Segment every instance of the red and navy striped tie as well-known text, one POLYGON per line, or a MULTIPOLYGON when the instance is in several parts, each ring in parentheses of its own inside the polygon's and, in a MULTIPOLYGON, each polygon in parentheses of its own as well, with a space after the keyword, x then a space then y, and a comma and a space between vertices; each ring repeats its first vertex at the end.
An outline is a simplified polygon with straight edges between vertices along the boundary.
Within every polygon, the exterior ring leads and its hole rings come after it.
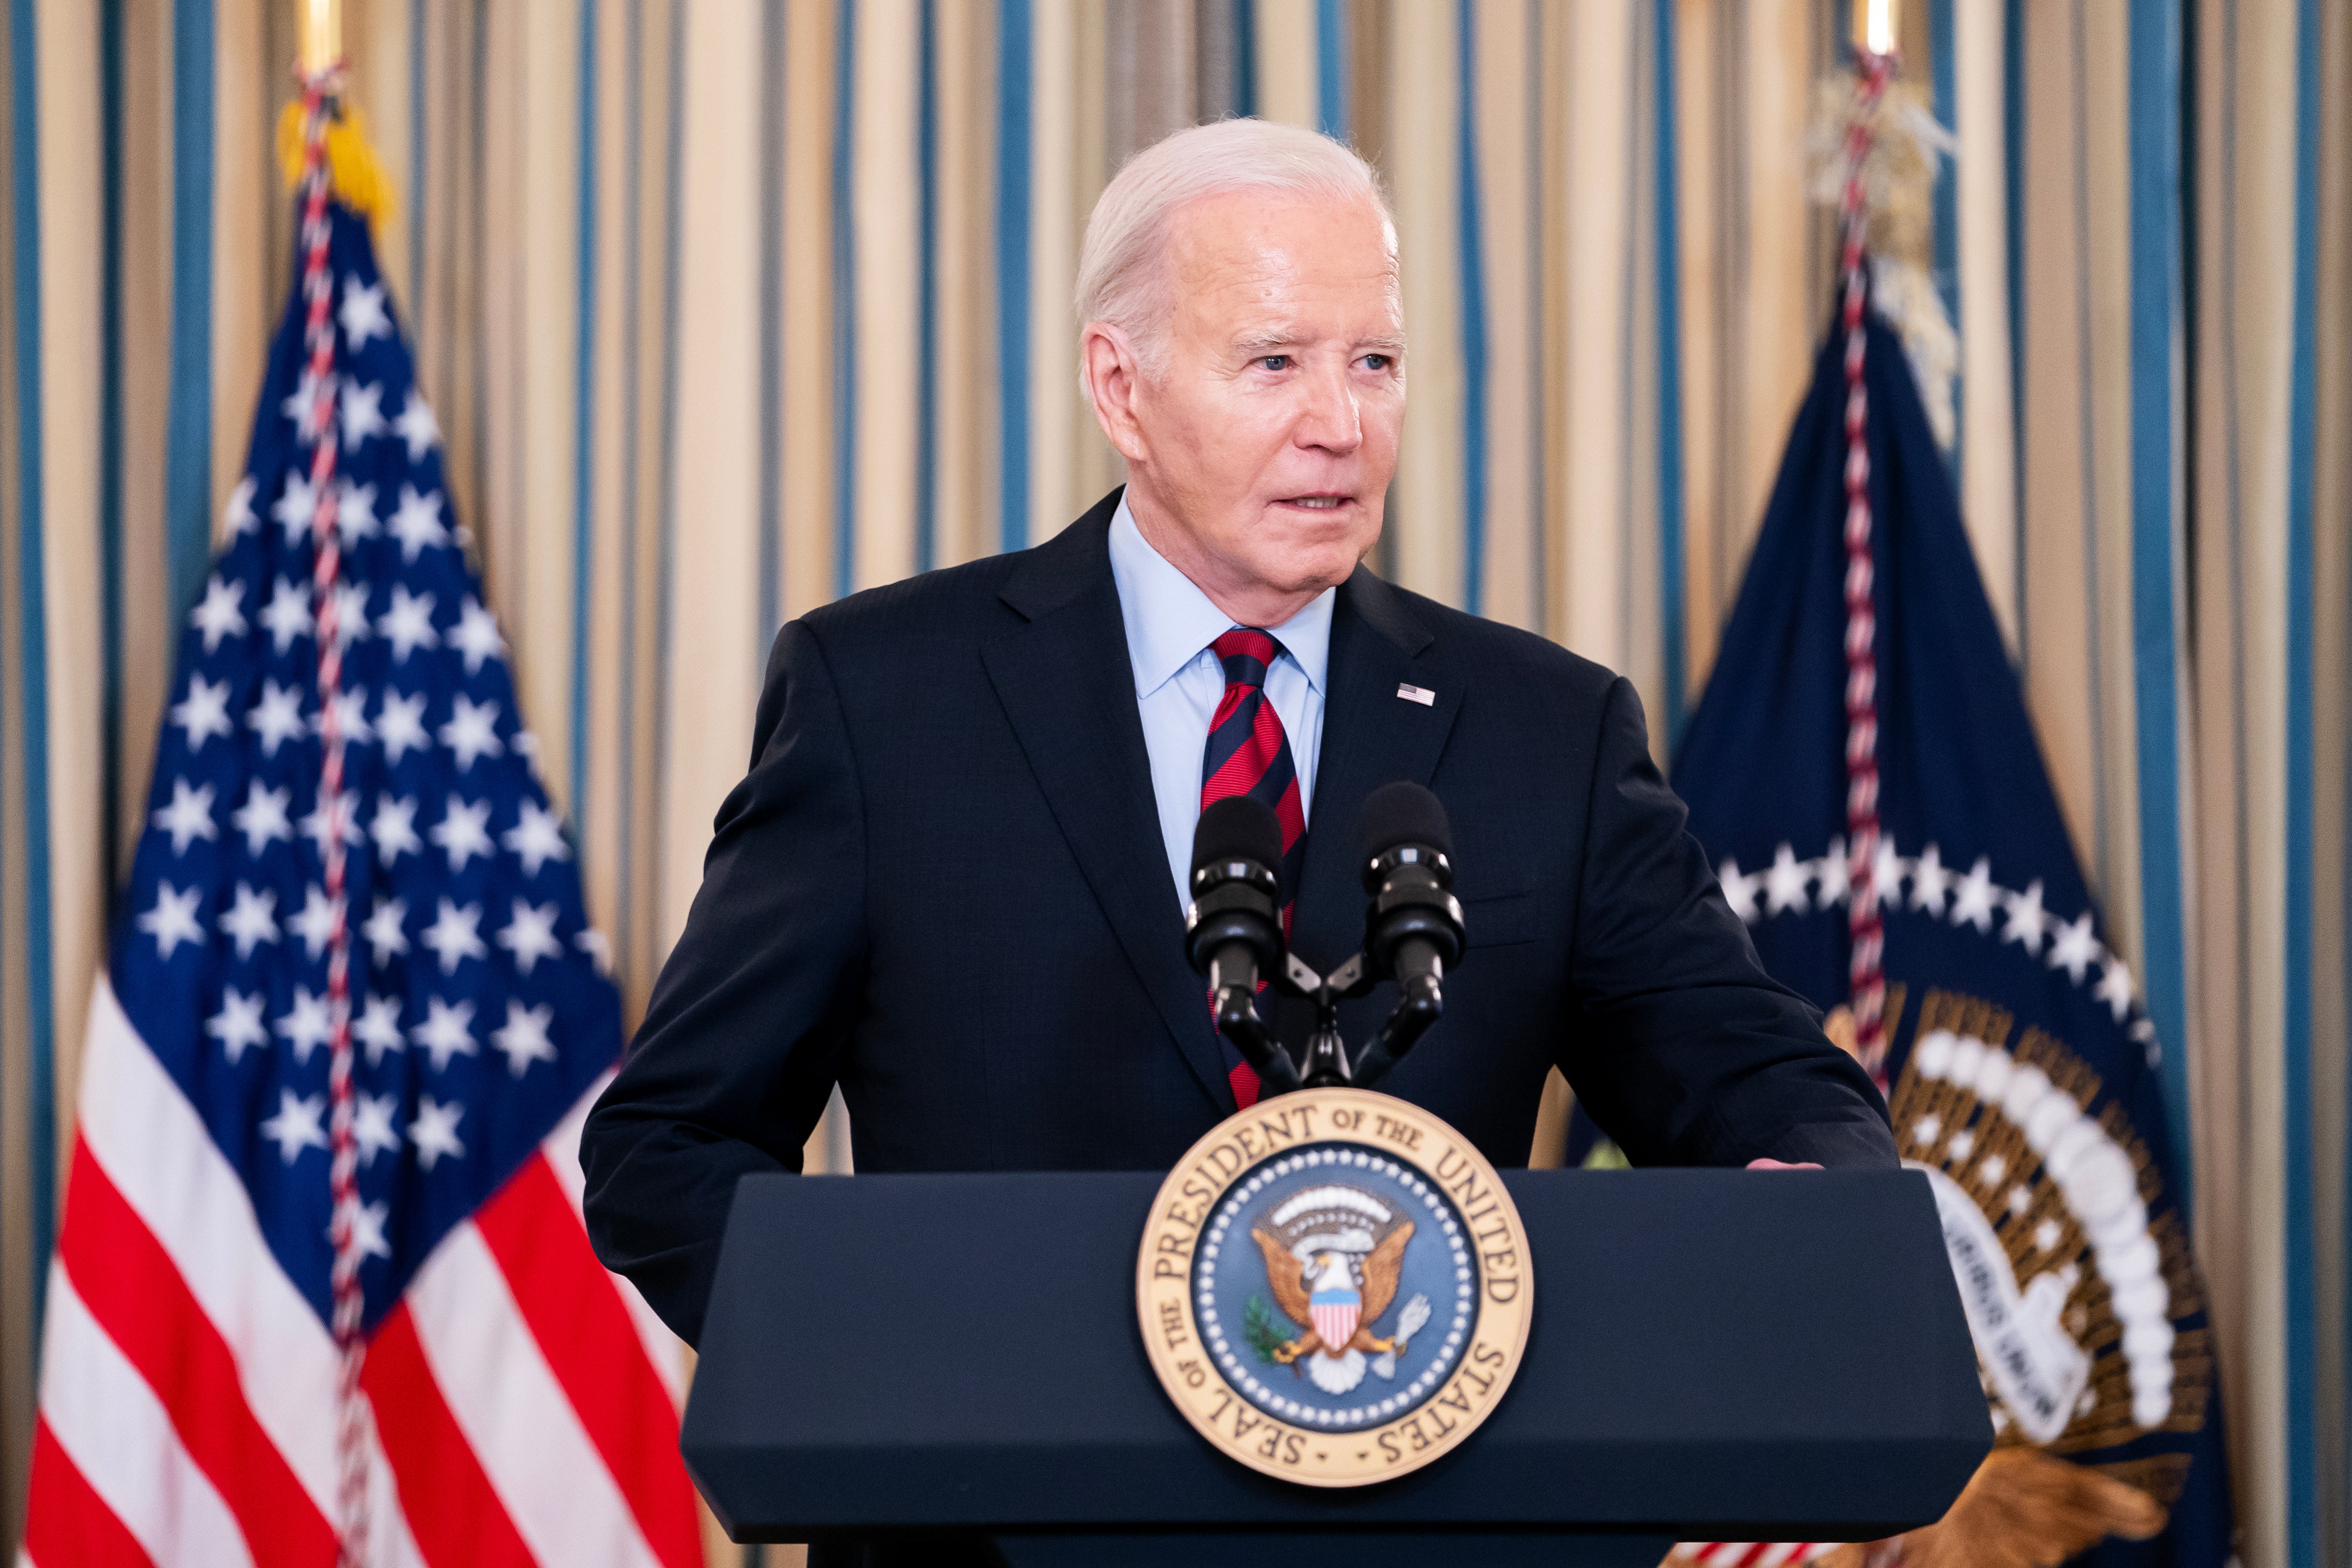
MULTIPOLYGON (((1205 751, 1201 804, 1203 810, 1217 801, 1246 793, 1274 809, 1282 829, 1283 860, 1279 869, 1284 930, 1287 938, 1306 849, 1306 823, 1298 778, 1285 729, 1264 688, 1268 668, 1284 649, 1270 634, 1255 628, 1233 628, 1210 645, 1222 664, 1227 686, 1211 723, 1205 751)), ((1230 1042, 1222 1040, 1238 1107, 1253 1106, 1259 1094, 1260 1078, 1230 1042)))

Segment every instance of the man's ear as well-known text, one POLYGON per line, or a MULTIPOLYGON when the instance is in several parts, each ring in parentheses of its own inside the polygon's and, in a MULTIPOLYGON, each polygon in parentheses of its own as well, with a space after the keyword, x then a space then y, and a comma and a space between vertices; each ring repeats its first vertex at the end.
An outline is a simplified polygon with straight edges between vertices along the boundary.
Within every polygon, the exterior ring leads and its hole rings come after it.
POLYGON ((1080 348, 1082 378, 1098 424, 1110 443, 1130 463, 1148 460, 1150 452, 1140 424, 1137 405, 1142 386, 1139 359, 1124 332, 1107 322, 1089 322, 1083 331, 1080 348))

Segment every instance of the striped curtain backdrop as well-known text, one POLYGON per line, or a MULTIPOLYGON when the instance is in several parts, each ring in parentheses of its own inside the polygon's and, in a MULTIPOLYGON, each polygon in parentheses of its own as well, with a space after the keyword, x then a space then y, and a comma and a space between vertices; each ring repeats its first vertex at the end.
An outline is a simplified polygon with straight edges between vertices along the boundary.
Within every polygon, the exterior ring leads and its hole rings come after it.
MULTIPOLYGON (((1840 0, 345 0, 352 91, 395 190, 381 247, 530 715, 634 1011, 685 916, 715 806, 743 767, 765 647, 782 621, 844 593, 1047 538, 1119 478, 1076 389, 1070 290, 1085 216, 1124 156, 1183 123, 1249 112, 1346 136, 1382 170, 1401 220, 1414 405, 1376 568, 1414 589, 1547 634, 1635 678, 1663 757, 1706 676, 1831 301, 1832 220, 1809 199, 1808 133, 1849 22, 1840 0)), ((1954 477, 2070 826, 2157 1024, 2211 1289, 2250 1568, 2352 1559, 2347 1509, 2347 761, 2352 743, 2352 14, 2321 0, 1910 0, 1899 6, 1904 69, 1958 142, 1936 190, 1936 277, 1962 341, 1954 477)), ((84 1012, 141 809, 174 642, 242 455, 292 239, 273 134, 296 47, 293 0, 2 0, 0 159, 0 1420, 11 1540, 20 1514, 39 1268, 52 1237, 84 1012)), ((848 1146, 836 1119, 811 1159, 839 1169, 848 1146)))

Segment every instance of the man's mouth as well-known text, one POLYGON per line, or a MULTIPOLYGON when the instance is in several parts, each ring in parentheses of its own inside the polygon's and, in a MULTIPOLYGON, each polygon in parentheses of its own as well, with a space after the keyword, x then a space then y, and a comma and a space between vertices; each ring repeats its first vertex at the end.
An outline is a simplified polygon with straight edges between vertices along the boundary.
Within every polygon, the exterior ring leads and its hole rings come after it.
POLYGON ((1339 494, 1312 494, 1282 499, 1279 504, 1312 510, 1337 510, 1346 505, 1352 497, 1339 494))

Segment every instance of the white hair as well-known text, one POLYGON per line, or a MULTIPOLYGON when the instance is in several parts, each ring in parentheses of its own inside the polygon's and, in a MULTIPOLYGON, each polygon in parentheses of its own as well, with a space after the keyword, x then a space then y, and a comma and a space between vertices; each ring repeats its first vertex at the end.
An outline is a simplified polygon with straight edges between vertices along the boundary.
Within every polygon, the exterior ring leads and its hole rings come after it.
POLYGON ((1377 175, 1366 161, 1343 142, 1314 131, 1255 119, 1229 119, 1178 131, 1130 156, 1100 195, 1091 214, 1081 247, 1074 297, 1078 325, 1102 321, 1123 331, 1150 371, 1157 371, 1170 301, 1164 261, 1169 222, 1181 208, 1202 198, 1241 190, 1371 201, 1381 215, 1385 243, 1392 258, 1398 249, 1395 225, 1377 175))

